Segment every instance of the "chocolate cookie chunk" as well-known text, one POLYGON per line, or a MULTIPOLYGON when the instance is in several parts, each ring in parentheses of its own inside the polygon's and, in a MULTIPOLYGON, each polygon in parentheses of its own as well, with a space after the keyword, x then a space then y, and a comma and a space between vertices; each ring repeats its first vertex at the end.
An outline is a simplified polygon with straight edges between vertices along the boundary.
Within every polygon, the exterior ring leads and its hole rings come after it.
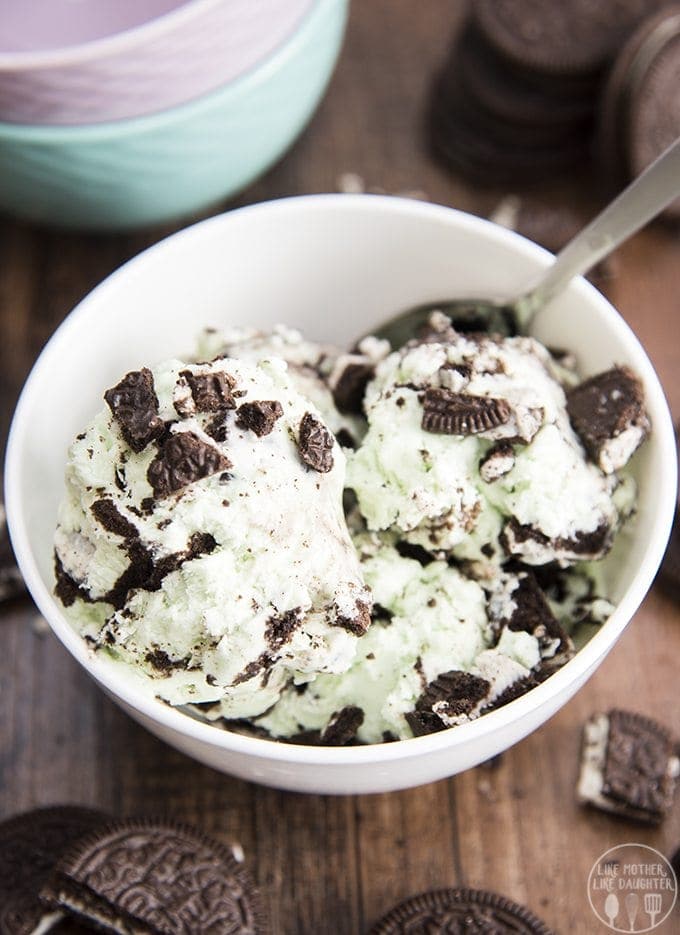
POLYGON ((490 685, 487 680, 464 671, 452 670, 441 674, 427 685, 424 691, 417 700, 414 711, 407 713, 405 717, 415 736, 419 736, 441 730, 448 726, 447 721, 452 724, 464 720, 489 694, 490 685))
POLYGON ((37 810, 14 817, 0 824, 0 934, 5 935, 28 935, 34 931, 47 912, 39 900, 39 894, 53 867, 64 851, 76 841, 108 820, 103 813, 81 807, 64 806, 37 810))
POLYGON ((298 449, 302 461, 317 472, 326 473, 332 470, 334 462, 333 451, 334 440, 332 435, 322 422, 307 411, 300 422, 298 449))
POLYGON ((336 406, 341 413, 350 414, 361 414, 363 410, 363 400, 367 384, 372 378, 375 371, 375 366, 371 361, 349 360, 335 381, 331 391, 336 406))
POLYGON ((646 437, 650 426, 644 407, 644 396, 641 381, 626 367, 616 367, 590 378, 567 393, 567 409, 571 423, 591 458, 605 473, 610 474, 624 467, 634 452, 646 437))
POLYGON ((680 767, 677 747, 666 728, 653 720, 636 713, 613 709, 607 714, 598 714, 588 721, 584 729, 583 755, 577 795, 582 802, 649 824, 659 824, 670 808, 680 767))
POLYGON ((430 891, 411 897, 398 905, 372 927, 368 935, 446 935, 530 935, 551 935, 550 929, 526 908, 492 892, 466 889, 448 889, 430 891))
POLYGON ((422 428, 426 431, 442 434, 469 435, 489 431, 509 421, 512 414, 511 408, 506 400, 489 397, 482 397, 456 393, 444 388, 428 387, 423 396, 422 403, 423 407, 422 428))
POLYGON ((232 466, 230 460, 215 447, 206 443, 192 432, 177 432, 169 436, 156 457, 148 467, 147 477, 157 498, 164 497, 190 484, 209 476, 226 470, 232 466))
POLYGON ((508 617, 495 621, 500 628, 506 626, 513 631, 525 631, 537 639, 542 658, 556 660, 563 664, 574 654, 574 644, 559 623, 552 610, 532 571, 521 571, 517 577, 517 586, 509 594, 512 605, 512 610, 508 617))
POLYGON ((124 439, 133 451, 140 452, 154 439, 160 437, 165 425, 159 415, 159 403, 155 392, 153 376, 149 369, 143 368, 139 371, 129 372, 118 384, 104 393, 104 398, 111 410, 113 416, 119 427, 124 439))
POLYGON ((188 383, 195 407, 198 412, 216 412, 227 409, 234 409, 236 405, 233 393, 236 385, 234 377, 223 371, 195 374, 186 369, 179 374, 188 383))
POLYGON ((354 740, 358 731, 364 720, 364 712, 359 706, 349 705, 334 713, 320 736, 320 743, 324 745, 343 746, 354 740))
POLYGON ((283 414, 282 406, 278 401, 262 400, 242 404, 237 411, 236 424, 241 428, 252 431, 259 437, 265 436, 271 432, 276 422, 283 414))
POLYGON ((130 820, 110 824, 81 840, 56 866, 42 893, 42 899, 47 906, 68 911, 80 920, 97 921, 115 930, 148 932, 152 935, 176 935, 181 932, 209 932, 217 935, 259 935, 268 931, 259 897, 249 876, 223 845, 191 827, 147 820, 130 820))

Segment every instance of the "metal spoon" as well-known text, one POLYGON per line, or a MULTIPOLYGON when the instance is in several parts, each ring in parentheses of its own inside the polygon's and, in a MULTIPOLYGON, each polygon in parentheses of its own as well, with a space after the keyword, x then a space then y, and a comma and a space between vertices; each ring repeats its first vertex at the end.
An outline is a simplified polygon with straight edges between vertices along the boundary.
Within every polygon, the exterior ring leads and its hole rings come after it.
POLYGON ((680 193, 680 137, 562 249, 553 262, 530 288, 513 299, 474 298, 448 299, 417 306, 394 316, 372 333, 389 341, 393 348, 401 347, 427 319, 432 311, 439 310, 449 316, 459 331, 490 331, 504 335, 525 333, 536 313, 562 291, 574 276, 584 274, 671 203, 680 193))

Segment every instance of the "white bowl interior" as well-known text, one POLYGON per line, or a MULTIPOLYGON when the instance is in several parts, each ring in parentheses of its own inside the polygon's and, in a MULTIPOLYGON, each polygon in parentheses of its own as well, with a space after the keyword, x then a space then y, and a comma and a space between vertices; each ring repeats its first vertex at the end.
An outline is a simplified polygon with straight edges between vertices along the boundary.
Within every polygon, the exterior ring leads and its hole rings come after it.
POLYGON ((108 663, 94 657, 69 627, 53 598, 52 541, 67 449, 73 438, 102 405, 102 391, 129 369, 192 351, 196 333, 202 326, 235 323, 267 327, 280 321, 297 327, 310 337, 346 345, 400 309, 447 296, 512 295, 550 261, 549 254, 512 233, 451 209, 393 198, 331 195, 289 199, 234 211, 180 232, 126 265, 91 293, 62 325, 43 352, 26 385, 12 426, 6 470, 8 515, 17 556, 35 598, 60 639, 88 670, 137 717, 172 743, 219 768, 273 784, 324 791, 362 791, 410 785, 452 773, 491 754, 491 746, 506 747, 548 717, 575 691, 615 642, 648 589, 664 550, 675 500, 675 458, 672 425, 661 387, 650 363, 630 329, 595 288, 580 279, 538 316, 533 332, 545 343, 574 350, 584 375, 627 362, 643 380, 654 433, 633 464, 640 483, 637 518, 607 562, 609 595, 620 604, 615 615, 570 663, 538 689, 474 723, 425 738, 374 747, 321 751, 246 738, 195 722, 146 696, 137 685, 123 685, 108 663), (438 752, 438 770, 428 772, 426 758, 418 769, 390 779, 384 764, 403 755, 410 760, 417 750, 438 752), (324 764, 350 770, 343 781, 322 778, 324 764), (315 764, 316 778, 303 779, 295 764, 315 764), (462 744, 469 748, 457 758, 441 754, 462 744), (356 769, 373 765, 372 778, 356 769), (274 760, 283 771, 276 775, 269 768, 274 760), (242 768, 237 761, 242 754, 249 763, 242 768))

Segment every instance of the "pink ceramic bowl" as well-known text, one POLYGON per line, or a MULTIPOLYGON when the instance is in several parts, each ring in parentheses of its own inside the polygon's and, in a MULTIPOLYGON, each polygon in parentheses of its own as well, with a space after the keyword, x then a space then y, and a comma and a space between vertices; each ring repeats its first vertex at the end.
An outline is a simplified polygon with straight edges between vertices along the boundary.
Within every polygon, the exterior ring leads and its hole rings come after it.
POLYGON ((3 0, 0 21, 0 121, 36 125, 72 125, 108 122, 162 111, 197 98, 224 85, 262 62, 296 30, 315 0, 97 0, 31 0, 3 0))

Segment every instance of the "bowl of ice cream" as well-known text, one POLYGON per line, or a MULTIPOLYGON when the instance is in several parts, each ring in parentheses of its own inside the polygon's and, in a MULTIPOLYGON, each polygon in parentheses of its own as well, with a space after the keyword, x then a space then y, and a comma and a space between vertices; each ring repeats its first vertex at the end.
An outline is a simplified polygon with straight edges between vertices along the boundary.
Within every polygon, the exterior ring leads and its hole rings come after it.
POLYGON ((41 354, 24 388, 13 422, 6 464, 6 502, 14 548, 31 593, 59 639, 111 697, 145 727, 188 755, 230 774, 282 788, 329 793, 386 791, 447 777, 496 755, 541 725, 583 685, 622 634, 652 581, 666 544, 675 505, 674 435, 662 388, 642 347, 613 307, 587 281, 577 280, 534 320, 531 338, 496 339, 452 332, 441 319, 408 348, 392 353, 371 340, 342 353, 396 311, 445 296, 513 294, 551 260, 547 252, 503 228, 447 208, 392 197, 321 195, 247 207, 188 228, 141 254, 103 282, 68 317, 41 354), (603 394, 628 420, 613 440, 584 428, 589 401, 603 394), (361 400, 364 416, 356 413, 356 386, 369 377, 361 400))

